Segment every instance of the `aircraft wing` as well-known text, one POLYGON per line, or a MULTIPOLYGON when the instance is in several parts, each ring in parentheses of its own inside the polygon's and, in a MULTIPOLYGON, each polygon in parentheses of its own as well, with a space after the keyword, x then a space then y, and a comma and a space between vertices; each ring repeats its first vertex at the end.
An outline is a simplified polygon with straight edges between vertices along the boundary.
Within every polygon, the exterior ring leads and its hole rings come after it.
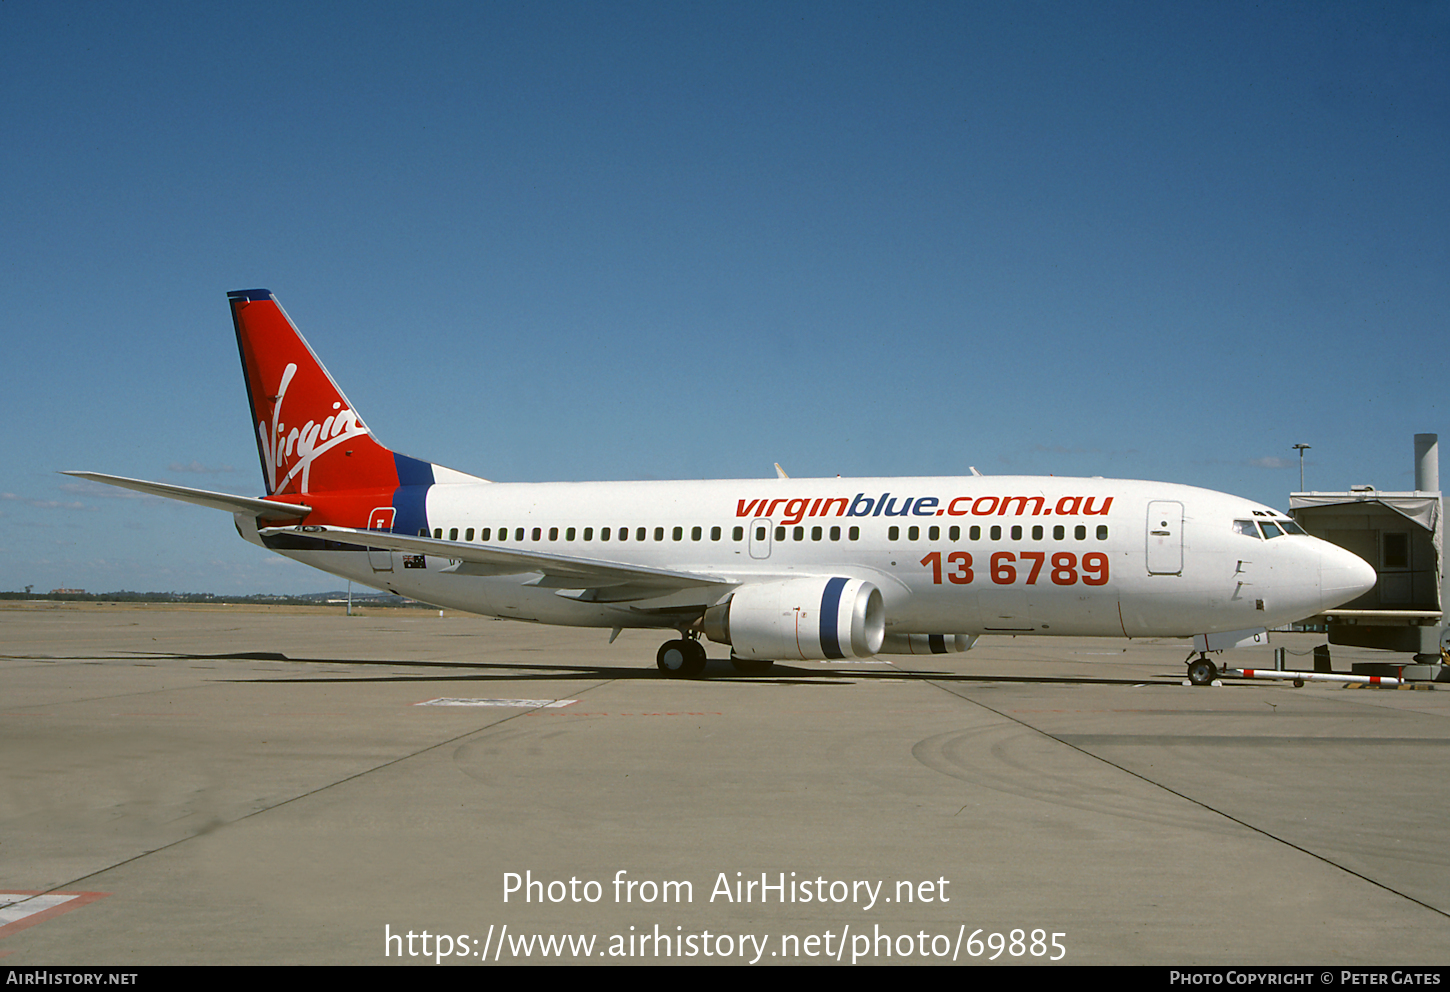
POLYGON ((461 575, 500 575, 540 572, 543 577, 526 584, 564 590, 576 590, 588 595, 571 596, 585 601, 613 602, 656 597, 687 589, 717 586, 724 588, 739 584, 723 577, 551 553, 403 535, 380 531, 317 525, 267 528, 259 531, 261 538, 295 535, 341 541, 350 544, 450 559, 456 563, 443 571, 461 575))
POLYGON ((271 518, 304 517, 313 511, 311 507, 297 504, 282 503, 264 499, 241 496, 92 472, 68 471, 60 473, 137 491, 147 494, 182 501, 229 512, 241 512, 271 518))

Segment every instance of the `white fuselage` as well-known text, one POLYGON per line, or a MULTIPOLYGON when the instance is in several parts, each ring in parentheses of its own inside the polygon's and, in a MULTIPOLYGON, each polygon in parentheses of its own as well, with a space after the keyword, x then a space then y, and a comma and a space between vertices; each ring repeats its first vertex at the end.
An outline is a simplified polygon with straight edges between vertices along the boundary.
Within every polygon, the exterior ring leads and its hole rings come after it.
MULTIPOLYGON (((1283 514, 1243 498, 1184 485, 1124 480, 994 476, 982 477, 554 483, 437 483, 425 492, 428 537, 707 575, 735 584, 805 576, 836 575, 871 581, 883 595, 888 633, 973 634, 1000 632, 1111 636, 1178 636, 1277 626, 1349 601, 1374 582, 1371 568, 1348 552, 1307 535, 1236 526, 1235 521, 1286 521, 1283 514)), ((463 574, 449 558, 354 550, 278 549, 287 556, 337 575, 434 604, 481 614, 555 624, 609 627, 675 627, 671 607, 710 606, 729 595, 715 586, 704 600, 699 589, 624 603, 580 602, 578 592, 540 581, 540 573, 463 574)), ((244 536, 259 544, 254 518, 237 514, 244 536)))

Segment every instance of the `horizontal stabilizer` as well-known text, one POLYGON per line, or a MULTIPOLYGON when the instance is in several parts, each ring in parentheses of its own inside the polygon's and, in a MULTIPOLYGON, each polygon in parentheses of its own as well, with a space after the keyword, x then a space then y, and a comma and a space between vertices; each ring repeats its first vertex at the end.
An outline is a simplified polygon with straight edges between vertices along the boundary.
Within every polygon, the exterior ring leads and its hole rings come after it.
POLYGON ((182 501, 229 512, 238 512, 272 518, 304 517, 313 511, 307 506, 190 488, 174 485, 90 472, 68 471, 63 474, 133 490, 147 494, 182 501))

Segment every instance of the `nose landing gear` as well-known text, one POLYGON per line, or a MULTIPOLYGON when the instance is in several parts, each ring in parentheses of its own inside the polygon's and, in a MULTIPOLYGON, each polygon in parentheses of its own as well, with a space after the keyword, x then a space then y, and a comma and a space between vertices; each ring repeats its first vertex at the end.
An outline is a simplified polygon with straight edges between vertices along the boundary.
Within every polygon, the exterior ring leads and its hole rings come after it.
POLYGON ((1198 658, 1189 661, 1187 671, 1188 677, 1191 683, 1196 686, 1204 686, 1211 685, 1218 676, 1219 672, 1216 664, 1207 657, 1206 653, 1200 653, 1198 658))

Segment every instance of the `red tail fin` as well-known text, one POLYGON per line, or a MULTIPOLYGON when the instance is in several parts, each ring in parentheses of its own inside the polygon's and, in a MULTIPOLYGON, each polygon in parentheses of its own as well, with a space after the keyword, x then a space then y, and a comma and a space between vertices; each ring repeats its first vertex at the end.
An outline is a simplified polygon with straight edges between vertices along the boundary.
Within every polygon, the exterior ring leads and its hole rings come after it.
POLYGON ((400 484, 394 454, 374 440, 364 423, 268 289, 235 291, 228 293, 268 495, 364 489, 390 490, 400 484))

